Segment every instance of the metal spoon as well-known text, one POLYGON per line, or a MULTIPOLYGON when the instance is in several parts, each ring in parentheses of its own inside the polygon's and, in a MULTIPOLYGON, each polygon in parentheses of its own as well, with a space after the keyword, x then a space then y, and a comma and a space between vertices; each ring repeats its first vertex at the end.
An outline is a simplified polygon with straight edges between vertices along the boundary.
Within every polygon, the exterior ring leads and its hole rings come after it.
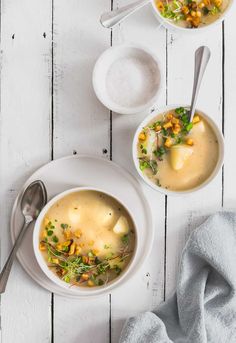
POLYGON ((0 294, 4 293, 13 262, 15 258, 18 248, 30 224, 35 221, 43 207, 47 204, 47 194, 45 186, 42 181, 37 180, 31 183, 26 189, 23 194, 21 202, 21 210, 24 217, 24 224, 17 238, 9 256, 1 272, 0 277, 0 294))
POLYGON ((101 24, 106 28, 111 28, 117 25, 126 18, 152 1, 153 0, 140 0, 125 6, 119 9, 103 13, 100 19, 101 24))
POLYGON ((196 50, 195 55, 195 62, 194 79, 192 95, 191 105, 189 113, 189 121, 192 122, 195 113, 196 103, 202 79, 211 55, 210 49, 209 48, 205 46, 201 46, 196 50))

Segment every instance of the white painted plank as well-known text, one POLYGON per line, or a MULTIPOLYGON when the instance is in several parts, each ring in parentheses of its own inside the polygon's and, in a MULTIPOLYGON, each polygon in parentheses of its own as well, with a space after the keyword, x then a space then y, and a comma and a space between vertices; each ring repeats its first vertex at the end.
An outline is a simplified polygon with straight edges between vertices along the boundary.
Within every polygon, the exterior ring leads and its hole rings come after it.
MULTIPOLYGON (((213 29, 206 33, 196 34, 193 39, 190 35, 170 34, 168 41, 168 104, 190 104, 193 78, 194 54, 195 50, 201 45, 206 45, 210 47, 212 54, 210 62, 205 75, 200 93, 197 107, 201 109, 211 116, 221 128, 222 108, 222 56, 221 49, 222 45, 221 34, 222 33, 221 24, 213 29)), ((173 291, 175 287, 179 261, 183 247, 190 232, 199 223, 204 219, 206 215, 217 210, 221 207, 221 172, 216 179, 208 186, 204 189, 200 191, 184 197, 168 197, 168 204, 167 241, 167 293, 168 295, 173 291)))
POLYGON ((96 2, 90 0, 86 1, 80 0, 65 0, 55 3, 54 16, 54 114, 55 125, 54 144, 55 145, 54 154, 55 158, 65 155, 72 154, 74 150, 80 153, 96 154, 101 155, 103 152, 103 148, 109 150, 109 112, 97 99, 94 93, 92 83, 92 72, 96 60, 103 51, 110 46, 110 32, 103 29, 99 22, 99 18, 102 11, 110 8, 110 0, 104 0, 96 2))
MULTIPOLYGON (((91 0, 64 0, 55 3, 54 8, 54 133, 54 157, 57 158, 75 152, 109 156, 109 130, 110 126, 109 117, 109 111, 102 106, 96 98, 92 88, 92 72, 95 61, 104 50, 110 46, 110 32, 102 28, 99 22, 99 17, 102 11, 110 8, 110 0, 95 1, 91 0), (103 153, 104 149, 108 151, 103 153)), ((55 342, 60 343, 67 341, 72 343, 79 341, 84 343, 93 342, 104 343, 109 341, 109 296, 82 301, 78 300, 64 299, 55 295, 54 300, 54 334, 55 342)))
POLYGON ((236 107, 236 98, 235 94, 236 86, 236 55, 235 36, 236 24, 235 20, 234 15, 232 15, 225 20, 225 104, 224 102, 225 108, 224 114, 225 120, 225 125, 224 129, 225 135, 225 152, 224 175, 224 204, 225 208, 231 209, 235 209, 236 205, 235 201, 236 199, 236 160, 235 155, 236 137, 235 133, 236 123, 235 109, 236 107))
MULTIPOLYGON (((0 180, 1 184, 0 191, 1 202, 0 207, 1 216, 0 220, 1 234, 1 267, 5 261, 11 247, 9 233, 9 219, 12 205, 17 193, 28 176, 38 167, 49 160, 50 156, 49 124, 50 116, 50 49, 51 45, 50 34, 50 2, 45 1, 39 2, 32 0, 2 1, 1 26, 1 100, 0 153, 1 163, 0 180), (46 38, 42 35, 46 32, 46 38)), ((35 284, 16 262, 11 274, 6 292, 1 298, 1 343, 16 342, 20 343, 33 341, 36 343, 49 342, 51 335, 50 310, 50 294, 35 284)))
MULTIPOLYGON (((164 268, 165 224, 165 197, 146 186, 140 180, 146 195, 150 203, 154 222, 155 236, 153 247, 149 257, 142 268, 130 282, 113 293, 111 299, 112 311, 111 315, 112 323, 112 342, 118 342, 121 330, 125 320, 129 317, 146 310, 150 310, 162 301, 164 296, 164 268)), ((143 45, 152 50, 159 58, 162 64, 163 73, 165 76, 165 56, 166 32, 164 28, 160 29, 159 25, 148 6, 128 19, 117 29, 113 33, 113 44, 115 45, 121 42, 127 43, 130 42, 143 45)), ((140 115, 125 115, 113 114, 113 160, 127 169, 138 178, 138 175, 134 168, 132 160, 131 148, 133 136, 137 127, 142 120, 148 113, 140 115)), ((165 86, 157 104, 161 106, 165 105, 165 86)), ((124 5, 128 1, 119 1, 119 3, 114 2, 115 7, 124 5)))

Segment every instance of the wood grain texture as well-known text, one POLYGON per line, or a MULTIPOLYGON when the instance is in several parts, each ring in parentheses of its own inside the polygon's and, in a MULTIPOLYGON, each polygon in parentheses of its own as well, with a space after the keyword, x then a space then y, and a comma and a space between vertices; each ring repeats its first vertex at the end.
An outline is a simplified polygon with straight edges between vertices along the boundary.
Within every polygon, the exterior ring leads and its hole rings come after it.
MULTIPOLYGON (((214 119, 221 129, 222 122, 222 27, 219 25, 211 29, 207 33, 198 33, 194 35, 194 39, 190 40, 188 35, 173 34, 169 33, 167 46, 168 52, 168 104, 190 104, 193 79, 194 55, 195 50, 202 45, 208 45, 212 54, 203 81, 199 96, 197 107, 205 112, 214 119)), ((220 173, 215 180, 208 186, 204 189, 190 195, 181 197, 169 197, 168 201, 167 240, 167 271, 166 288, 167 296, 172 293, 175 287, 179 261, 183 247, 190 233, 196 226, 205 216, 216 210, 221 208, 222 184, 222 177, 220 173)))
MULTIPOLYGON (((1 6, 1 103, 0 150, 1 165, 0 176, 0 194, 1 200, 0 204, 1 250, 1 266, 3 265, 10 250, 9 223, 11 209, 17 193, 28 176, 41 165, 49 161, 50 155, 50 105, 51 101, 50 90, 50 82, 51 71, 50 58, 51 36, 50 31, 51 11, 49 2, 44 1, 40 3, 34 0, 2 1, 1 6)), ((1 342, 17 342, 21 343, 33 341, 37 343, 49 342, 51 335, 50 308, 51 304, 50 295, 31 280, 16 261, 13 268, 5 294, 1 296, 1 342)))
POLYGON ((177 103, 189 104, 192 88, 194 52, 198 46, 205 44, 210 47, 212 54, 199 97, 198 106, 214 118, 225 133, 226 151, 224 169, 208 187, 187 197, 165 197, 142 184, 143 189, 150 202, 155 226, 155 236, 153 248, 148 259, 137 274, 129 283, 107 296, 84 301, 67 299, 48 293, 35 284, 16 262, 6 293, 1 298, 0 310, 1 318, 1 343, 28 343, 32 342, 71 343, 117 343, 125 319, 140 312, 154 308, 174 290, 181 251, 191 231, 195 228, 211 213, 221 208, 222 203, 227 208, 235 208, 235 178, 236 164, 234 155, 236 118, 234 114, 236 98, 234 94, 236 86, 236 59, 235 36, 236 24, 233 15, 226 19, 225 24, 221 24, 206 32, 193 35, 168 32, 159 25, 148 6, 127 20, 111 32, 101 27, 99 20, 100 14, 111 7, 117 8, 133 0, 55 0, 38 2, 34 0, 3 0, 1 6, 1 101, 0 136, 0 185, 1 267, 11 247, 8 231, 10 211, 16 195, 26 178, 38 167, 51 159, 75 153, 88 153, 111 158, 137 176, 133 166, 130 149, 134 130, 147 113, 136 116, 118 115, 103 107, 96 98, 91 83, 93 66, 98 56, 111 45, 131 42, 146 46, 155 52, 161 61, 164 74, 164 86, 156 107, 177 103))
MULTIPOLYGON (((129 283, 112 294, 111 299, 111 334, 112 342, 118 342, 121 330, 125 320, 129 317, 134 315, 142 311, 150 310, 164 300, 164 289, 165 267, 164 263, 165 255, 165 196, 158 193, 144 185, 143 189, 150 203, 154 222, 155 237, 153 247, 149 257, 141 269, 133 279, 129 283)), ((150 49, 155 53, 162 63, 163 73, 165 78, 166 58, 166 30, 162 28, 160 30, 159 25, 148 6, 128 19, 117 28, 113 30, 113 45, 130 42, 142 45, 150 49)), ((113 131, 112 129, 113 136, 112 140, 113 144, 113 160, 129 170, 134 175, 138 177, 132 161, 132 141, 136 128, 148 112, 138 115, 121 115, 113 113, 113 131)), ((165 105, 166 101, 165 79, 164 86, 156 105, 158 107, 165 105)), ((114 6, 117 7, 124 5, 128 1, 114 1, 114 6)))
MULTIPOLYGON (((53 24, 54 29, 53 50, 54 75, 53 80, 53 128, 53 159, 74 153, 86 153, 109 157, 110 132, 109 111, 101 105, 95 96, 92 86, 92 73, 95 61, 102 52, 110 46, 110 32, 102 28, 99 22, 100 13, 104 10, 110 8, 110 0, 105 0, 94 2, 94 0, 65 0, 61 1, 54 1, 53 24)), ((95 336, 97 342, 109 342, 109 295, 85 301, 67 299, 54 295, 54 305, 53 321, 54 333, 54 341, 58 343, 71 342, 94 342, 95 336)))
POLYGON ((224 33, 225 37, 224 42, 225 51, 223 69, 224 67, 224 76, 225 76, 223 85, 224 87, 224 128, 223 126, 225 137, 225 152, 224 175, 224 204, 225 208, 230 209, 236 209, 236 189, 235 184, 236 166, 236 162, 234 150, 236 145, 236 137, 235 133, 236 121, 235 111, 236 101, 235 93, 236 85, 236 49, 234 44, 236 36, 234 26, 235 28, 235 19, 232 13, 225 21, 223 28, 224 33))

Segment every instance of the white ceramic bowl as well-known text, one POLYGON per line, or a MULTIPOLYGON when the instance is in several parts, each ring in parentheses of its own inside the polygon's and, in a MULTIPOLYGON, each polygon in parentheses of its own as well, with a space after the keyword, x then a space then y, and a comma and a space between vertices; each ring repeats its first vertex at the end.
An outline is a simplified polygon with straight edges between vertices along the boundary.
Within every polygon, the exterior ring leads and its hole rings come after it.
POLYGON ((139 167, 139 161, 137 155, 138 136, 142 129, 144 127, 154 118, 160 114, 167 112, 176 108, 181 107, 188 108, 188 105, 179 104, 175 105, 176 104, 172 105, 166 106, 156 111, 155 111, 146 117, 138 127, 135 133, 133 141, 132 152, 134 164, 137 171, 140 176, 145 182, 147 184, 154 189, 158 191, 167 195, 182 195, 192 193, 201 189, 207 185, 215 178, 222 166, 224 158, 224 139, 222 134, 218 127, 212 119, 201 110, 196 109, 196 112, 200 112, 202 117, 206 120, 213 130, 217 138, 219 145, 219 155, 217 163, 212 173, 209 178, 204 181, 203 183, 196 187, 188 190, 180 191, 174 191, 163 188, 156 185, 147 177, 143 174, 139 167))
POLYGON ((234 5, 236 8, 235 2, 234 0, 230 0, 230 2, 227 8, 226 9, 218 19, 211 23, 207 25, 201 27, 195 28, 190 28, 192 29, 181 27, 173 23, 172 21, 165 18, 161 15, 155 4, 155 0, 153 0, 151 3, 154 14, 160 23, 166 28, 172 31, 180 32, 185 33, 199 33, 207 30, 212 28, 223 21, 229 13, 233 7, 234 5))
POLYGON ((61 193, 50 200, 40 213, 35 224, 33 235, 33 247, 36 259, 38 263, 42 270, 49 279, 53 282, 59 286, 64 289, 70 289, 70 294, 72 290, 75 295, 81 296, 98 295, 103 294, 108 292, 122 284, 128 280, 134 274, 133 269, 135 269, 136 260, 139 243, 139 238, 137 226, 136 226, 134 217, 126 206, 124 206, 122 202, 113 195, 111 193, 105 192, 100 189, 95 188, 91 187, 77 187, 79 188, 74 188, 61 193), (133 221, 135 230, 136 238, 136 242, 134 251, 130 262, 124 271, 117 278, 110 282, 106 285, 97 287, 79 287, 77 286, 71 287, 71 284, 67 283, 63 281, 58 277, 49 269, 45 260, 39 248, 40 234, 41 226, 45 215, 52 206, 61 199, 68 195, 73 193, 77 193, 85 190, 92 191, 90 190, 100 192, 109 196, 113 198, 121 204, 126 210, 129 214, 133 221))
MULTIPOLYGON (((134 45, 121 45, 109 48, 100 56, 95 65, 93 73, 93 86, 97 97, 101 102, 104 105, 112 111, 122 114, 136 114, 150 109, 156 102, 162 87, 162 70, 161 65, 157 57, 150 51, 146 48, 134 45), (152 79, 145 89, 150 87, 150 91, 146 95, 145 99, 140 100, 140 95, 137 99, 137 103, 123 104, 116 101, 109 91, 109 86, 107 80, 107 76, 111 69, 111 66, 125 58, 136 61, 138 61, 144 65, 147 71, 149 67, 152 79)), ((123 89, 117 89, 117 92, 123 92, 125 96, 132 97, 123 89)), ((123 82, 124 75, 120 76, 123 82)), ((113 91, 117 88, 114 84, 113 91)))

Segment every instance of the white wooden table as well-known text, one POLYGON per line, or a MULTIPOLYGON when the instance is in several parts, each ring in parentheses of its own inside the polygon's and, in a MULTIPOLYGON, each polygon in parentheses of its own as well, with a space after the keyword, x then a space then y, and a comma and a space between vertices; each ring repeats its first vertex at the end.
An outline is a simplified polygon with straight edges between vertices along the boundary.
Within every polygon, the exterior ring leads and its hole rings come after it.
POLYGON ((17 193, 28 176, 41 165, 62 156, 79 153, 92 153, 115 161, 135 173, 132 163, 130 146, 135 128, 143 117, 124 116, 111 113, 99 103, 94 94, 91 82, 92 69, 96 59, 104 49, 123 41, 130 41, 149 46, 160 57, 166 78, 158 106, 174 103, 189 103, 192 86, 193 55, 196 48, 205 43, 212 50, 212 58, 204 79, 198 106, 213 116, 224 132, 226 143, 225 167, 212 184, 203 190, 187 197, 166 197, 144 186, 145 191, 150 200, 155 222, 155 241, 150 257, 133 281, 109 295, 96 300, 86 301, 67 299, 51 294, 38 286, 23 270, 17 261, 14 266, 6 292, 1 298, 1 343, 8 343, 65 343, 96 343, 117 342, 124 319, 141 311, 152 309, 167 297, 174 289, 181 250, 189 234, 207 215, 224 206, 233 208, 236 200, 236 157, 235 153, 236 127, 236 22, 233 16, 207 33, 192 35, 173 34, 160 27, 148 7, 136 14, 111 33, 99 25, 99 15, 105 10, 128 3, 124 0, 2 0, 1 9, 1 83, 0 154, 0 191, 1 267, 10 250, 9 221, 12 205, 17 193))

